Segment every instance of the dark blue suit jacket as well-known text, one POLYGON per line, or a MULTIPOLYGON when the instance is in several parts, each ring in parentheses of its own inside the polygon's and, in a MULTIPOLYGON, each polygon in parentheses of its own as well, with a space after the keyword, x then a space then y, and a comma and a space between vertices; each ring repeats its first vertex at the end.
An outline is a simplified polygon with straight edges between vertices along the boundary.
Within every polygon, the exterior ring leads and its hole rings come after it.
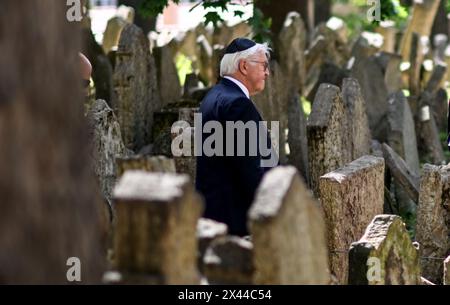
MULTIPOLYGON (((213 156, 209 157, 204 155, 197 157, 196 188, 204 197, 206 202, 204 217, 228 224, 230 234, 242 236, 248 234, 247 221, 247 212, 254 198, 255 192, 265 172, 271 168, 261 167, 261 155, 258 148, 256 156, 249 156, 248 143, 253 140, 247 132, 245 139, 245 156, 236 156, 237 141, 235 132, 234 140, 234 156, 225 156, 227 143, 223 142, 223 148, 224 156, 213 156)), ((202 125, 211 120, 219 121, 222 126, 224 139, 226 139, 225 122, 230 121, 255 122, 257 126, 262 119, 254 104, 242 91, 236 84, 229 80, 224 78, 210 90, 201 103, 200 110, 202 117, 202 125)), ((264 129, 267 139, 268 147, 271 147, 270 136, 264 129)), ((210 134, 202 132, 202 144, 210 134)))

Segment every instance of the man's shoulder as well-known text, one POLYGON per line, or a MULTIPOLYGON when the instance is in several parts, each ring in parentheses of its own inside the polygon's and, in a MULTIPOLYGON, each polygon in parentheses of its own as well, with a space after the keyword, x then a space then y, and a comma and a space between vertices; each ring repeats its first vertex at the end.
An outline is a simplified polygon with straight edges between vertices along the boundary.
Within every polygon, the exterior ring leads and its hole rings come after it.
POLYGON ((247 100, 251 102, 245 95, 238 87, 230 86, 221 82, 217 83, 219 84, 214 85, 205 97, 203 102, 214 103, 218 103, 224 106, 230 105, 238 101, 247 100))

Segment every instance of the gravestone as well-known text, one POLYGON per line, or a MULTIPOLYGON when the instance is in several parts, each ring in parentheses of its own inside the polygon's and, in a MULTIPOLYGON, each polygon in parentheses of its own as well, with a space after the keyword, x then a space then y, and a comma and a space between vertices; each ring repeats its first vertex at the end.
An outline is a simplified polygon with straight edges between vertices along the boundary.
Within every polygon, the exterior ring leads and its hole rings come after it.
POLYGON ((339 88, 335 86, 327 84, 322 84, 319 89, 314 101, 307 125, 308 143, 308 156, 309 178, 310 185, 312 190, 317 194, 319 183, 319 177, 344 165, 350 162, 350 151, 348 145, 347 117, 339 88))
POLYGON ((320 177, 319 196, 325 216, 328 235, 328 247, 330 255, 330 268, 340 284, 347 284, 348 276, 348 250, 351 243, 357 241, 363 234, 367 226, 374 216, 383 212, 384 196, 384 159, 372 156, 364 156, 338 169, 328 173, 320 177))
MULTIPOLYGON (((265 84, 265 89, 259 94, 252 96, 252 100, 257 107, 264 121, 270 122, 275 121, 279 121, 279 132, 278 136, 279 142, 279 159, 282 164, 286 163, 286 157, 285 144, 286 142, 285 131, 288 127, 288 101, 290 94, 289 87, 286 76, 284 74, 280 66, 274 59, 270 61, 271 70, 270 75, 265 84)), ((277 142, 272 140, 274 146, 277 142)), ((272 127, 268 125, 269 130, 272 127)))
POLYGON ((151 284, 199 284, 199 274, 197 268, 197 249, 196 226, 203 209, 201 198, 195 191, 188 176, 168 173, 153 173, 131 170, 126 172, 120 179, 114 190, 114 204, 116 212, 116 225, 114 235, 114 249, 115 255, 114 268, 122 274, 126 283, 151 284))
POLYGON ((127 23, 128 22, 121 17, 117 16, 114 17, 108 20, 103 36, 103 40, 102 45, 104 53, 107 54, 112 50, 118 46, 119 41, 121 33, 121 32, 127 23))
POLYGON ((378 63, 375 56, 371 56, 355 63, 351 72, 351 77, 355 78, 359 83, 366 105, 367 113, 372 137, 382 142, 386 141, 387 133, 385 126, 386 115, 388 110, 388 94, 384 76, 382 69, 378 63))
POLYGON ((417 203, 419 196, 419 190, 420 178, 417 172, 413 171, 399 155, 390 147, 387 144, 383 143, 382 148, 384 158, 391 174, 397 184, 396 188, 399 187, 408 195, 410 199, 417 203))
POLYGON ((419 157, 418 155, 415 128, 413 116, 408 102, 401 90, 395 93, 390 95, 388 101, 388 124, 389 128, 388 137, 388 144, 399 156, 403 158, 410 169, 417 174, 419 173, 419 157))
POLYGON ((149 143, 151 138, 151 130, 153 122, 153 113, 161 107, 157 90, 156 73, 155 64, 149 50, 149 41, 140 28, 132 24, 127 24, 122 31, 116 56, 116 65, 114 75, 114 87, 116 96, 115 109, 117 112, 123 138, 126 147, 133 150, 137 151, 145 145, 149 143))
POLYGON ((419 154, 421 154, 421 159, 427 160, 427 162, 435 164, 441 164, 445 163, 445 158, 442 145, 439 137, 439 133, 430 105, 434 104, 433 103, 431 94, 427 91, 423 91, 419 99, 420 106, 419 109, 416 122, 416 129, 418 140, 419 154))
POLYGON ((401 57, 399 54, 384 52, 379 52, 375 54, 375 58, 377 62, 380 66, 384 75, 384 79, 388 94, 394 93, 400 90, 404 87, 403 82, 402 75, 400 69, 401 61, 401 57))
POLYGON ((249 211, 249 224, 253 245, 253 259, 255 271, 254 278, 254 284, 326 284, 330 282, 323 217, 317 202, 305 185, 293 166, 282 166, 270 170, 264 177, 258 189, 253 203, 249 211))
POLYGON ((226 236, 228 232, 228 228, 226 224, 215 221, 211 219, 204 218, 200 218, 197 224, 198 253, 198 263, 200 271, 203 272, 203 259, 206 251, 211 242, 220 237, 226 236))
POLYGON ((282 72, 290 81, 292 88, 288 88, 291 93, 302 91, 305 80, 303 79, 306 75, 304 53, 306 42, 306 33, 304 23, 298 12, 290 12, 286 17, 284 24, 278 36, 277 50, 279 54, 280 65, 282 72))
POLYGON ((431 106, 433 115, 439 132, 447 132, 448 118, 447 119, 448 113, 448 105, 449 101, 446 90, 442 88, 439 88, 433 97, 431 106))
POLYGON ((120 157, 124 157, 127 153, 121 137, 120 126, 117 121, 116 117, 111 109, 104 100, 96 100, 87 115, 91 125, 92 134, 94 163, 94 170, 99 180, 101 189, 104 196, 106 198, 110 201, 115 182, 116 182, 116 159, 120 157))
POLYGON ((349 284, 356 285, 418 285, 421 283, 420 274, 419 251, 415 248, 403 223, 401 217, 394 215, 377 215, 368 226, 363 236, 358 242, 352 243, 349 253, 349 284))
POLYGON ((89 135, 84 116, 83 101, 78 52, 81 47, 81 24, 77 22, 67 22, 67 7, 64 1, 43 1, 35 0, 23 1, 3 0, 0 12, 0 50, 0 148, 2 159, 0 166, 0 187, 2 195, 0 220, 0 284, 67 284, 69 280, 80 280, 82 284, 99 283, 105 267, 106 213, 95 178, 88 139, 89 135), (75 271, 81 266, 81 273, 75 271))
POLYGON ((253 253, 252 254, 253 247, 251 242, 237 236, 224 236, 216 239, 209 245, 204 256, 203 263, 204 272, 209 284, 218 285, 248 285, 252 284, 254 269, 254 267, 252 259, 253 253))
POLYGON ((442 167, 426 164, 423 166, 420 187, 419 200, 417 211, 416 238, 421 246, 421 256, 426 257, 426 259, 421 260, 422 275, 429 280, 435 283, 441 283, 442 279, 442 261, 433 258, 441 258, 449 254, 450 246, 449 237, 450 229, 448 220, 449 214, 449 205, 450 173, 446 167, 442 167))
POLYGON ((342 97, 347 115, 348 131, 350 133, 349 140, 349 145, 348 149, 351 149, 351 160, 354 160, 362 156, 370 153, 371 136, 366 111, 365 101, 362 95, 360 86, 357 80, 350 78, 344 78, 342 85, 342 97))
POLYGON ((306 119, 301 102, 297 95, 290 100, 288 111, 288 140, 290 153, 289 156, 289 163, 295 166, 305 181, 308 182, 308 149, 306 127, 306 119))
POLYGON ((157 75, 158 86, 158 90, 160 95, 161 101, 161 106, 163 107, 171 103, 177 102, 181 97, 181 86, 176 67, 174 61, 174 55, 171 50, 169 46, 165 45, 166 46, 158 47, 153 49, 153 55, 155 59, 157 75))
POLYGON ((164 156, 146 156, 135 155, 127 157, 119 158, 116 159, 117 163, 117 177, 121 177, 127 170, 141 170, 151 172, 160 172, 175 173, 175 164, 173 159, 168 158, 164 156))

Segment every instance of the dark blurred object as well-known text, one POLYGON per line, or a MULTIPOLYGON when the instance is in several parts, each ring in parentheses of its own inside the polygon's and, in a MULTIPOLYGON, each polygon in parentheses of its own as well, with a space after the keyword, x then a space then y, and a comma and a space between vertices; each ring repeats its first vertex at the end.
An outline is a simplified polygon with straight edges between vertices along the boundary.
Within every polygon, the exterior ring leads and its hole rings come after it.
POLYGON ((80 22, 67 22, 66 15, 68 8, 65 1, 33 0, 22 1, 2 0, 0 14, 0 153, 2 160, 0 167, 0 284, 68 284, 70 279, 66 275, 76 275, 70 270, 79 258, 81 283, 99 283, 105 268, 106 249, 102 247, 102 239, 108 220, 92 169, 87 127, 84 116, 83 97, 80 82, 79 56, 80 44, 80 22))

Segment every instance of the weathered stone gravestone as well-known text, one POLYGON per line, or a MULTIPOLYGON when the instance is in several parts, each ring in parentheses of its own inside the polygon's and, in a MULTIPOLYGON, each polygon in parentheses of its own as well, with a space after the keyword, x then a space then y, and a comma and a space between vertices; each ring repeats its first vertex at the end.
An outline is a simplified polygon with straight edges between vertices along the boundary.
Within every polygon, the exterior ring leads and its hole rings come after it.
POLYGON ((446 168, 427 164, 423 166, 420 186, 419 201, 417 211, 416 238, 420 244, 421 256, 426 257, 421 262, 423 276, 434 283, 441 283, 442 279, 442 261, 433 258, 441 258, 447 256, 450 250, 450 243, 449 238, 450 230, 449 217, 450 213, 449 209, 450 171, 446 168))
POLYGON ((199 284, 199 274, 197 268, 197 249, 196 226, 203 209, 200 196, 196 193, 187 176, 167 173, 151 173, 131 170, 126 172, 120 179, 114 191, 114 204, 116 212, 116 225, 114 236, 115 268, 123 274, 124 282, 128 283, 163 284, 199 284))
POLYGON ((408 101, 402 92, 399 91, 389 96, 388 104, 388 123, 389 127, 388 138, 387 138, 389 146, 399 155, 404 159, 409 168, 417 174, 419 173, 419 158, 418 154, 415 130, 414 121, 408 101))
POLYGON ((347 284, 348 274, 348 255, 347 251, 351 243, 357 241, 363 234, 367 226, 374 216, 383 212, 384 196, 384 159, 372 156, 364 156, 341 168, 320 177, 319 196, 325 216, 328 235, 328 247, 330 255, 330 268, 340 284, 347 284))
POLYGON ((445 164, 445 158, 442 145, 439 136, 438 128, 430 106, 433 104, 431 94, 427 91, 423 91, 419 99, 419 111, 417 116, 416 125, 417 139, 418 137, 419 156, 421 153, 421 159, 426 159, 429 163, 436 164, 445 164))
MULTIPOLYGON (((400 157, 404 159, 409 170, 411 170, 413 176, 419 176, 419 159, 417 147, 414 119, 408 102, 402 91, 399 91, 390 95, 388 101, 388 112, 387 116, 388 126, 388 131, 387 140, 389 145, 400 157)), ((408 197, 404 187, 402 187, 401 183, 398 179, 394 179, 394 191, 400 215, 415 214, 417 200, 417 196, 415 201, 411 200, 411 196, 408 197)), ((391 173, 394 175, 397 173, 391 173)))
POLYGON ((295 166, 298 170, 306 182, 308 182, 308 151, 306 127, 306 119, 301 102, 297 96, 290 99, 288 111, 288 140, 290 153, 289 156, 289 163, 295 166))
POLYGON ((226 236, 228 232, 228 228, 226 224, 215 221, 211 219, 204 218, 200 218, 197 224, 197 231, 198 247, 198 258, 199 268, 202 273, 203 271, 203 258, 206 251, 211 242, 220 237, 226 236))
POLYGON ((116 65, 113 79, 116 97, 115 108, 116 108, 124 142, 126 147, 136 151, 150 142, 153 119, 153 112, 160 108, 159 96, 157 92, 156 72, 154 60, 150 53, 149 46, 149 41, 140 28, 132 24, 127 24, 122 31, 116 56, 116 65))
POLYGON ((168 104, 177 102, 180 99, 182 90, 176 67, 174 61, 174 56, 169 46, 165 46, 153 49, 153 53, 157 69, 157 73, 158 89, 160 94, 161 102, 161 106, 165 106, 168 104))
POLYGON ((222 284, 247 285, 252 284, 254 269, 252 258, 252 251, 253 247, 251 242, 236 236, 224 236, 218 238, 211 243, 206 251, 203 261, 203 266, 204 272, 209 284, 222 284))
POLYGON ((349 253, 349 284, 358 285, 419 285, 421 282, 420 275, 419 252, 414 246, 405 227, 400 217, 395 215, 377 215, 369 225, 361 239, 357 242, 352 243, 349 253))
POLYGON ((346 148, 351 150, 351 161, 370 153, 371 136, 366 111, 366 106, 358 81, 351 78, 344 78, 342 85, 342 98, 344 103, 344 107, 347 114, 348 130, 350 134, 349 139, 349 147, 346 148))
POLYGON ((372 56, 358 61, 353 65, 351 74, 360 84, 363 97, 366 102, 366 106, 370 129, 371 131, 372 137, 382 142, 386 141, 387 131, 385 128, 385 118, 388 108, 387 97, 388 99, 388 93, 383 72, 381 66, 379 65, 375 56, 372 56))
POLYGON ((384 143, 383 142, 382 149, 382 158, 383 156, 392 176, 396 182, 398 187, 399 187, 408 195, 410 199, 417 203, 418 202, 420 178, 417 172, 410 169, 406 163, 391 147, 384 143))
POLYGON ((94 168, 95 173, 98 177, 103 195, 110 201, 116 178, 116 158, 125 156, 127 152, 122 140, 120 129, 120 127, 112 110, 104 100, 97 100, 91 108, 88 114, 88 118, 91 125, 93 146, 94 168))
POLYGON ((357 64, 372 56, 379 51, 383 44, 383 38, 382 34, 365 31, 360 34, 360 35, 353 45, 352 50, 352 56, 357 64))
MULTIPOLYGON (((286 156, 285 145, 286 141, 284 132, 288 127, 288 111, 289 87, 288 82, 279 64, 274 60, 270 60, 271 67, 271 71, 266 84, 264 91, 252 98, 252 100, 256 105, 264 121, 270 122, 275 121, 279 121, 279 133, 278 137, 279 141, 279 157, 282 164, 286 162, 286 156)), ((272 126, 268 126, 269 130, 272 126)), ((271 144, 275 144, 274 140, 271 144)))
POLYGON ((438 89, 434 96, 433 101, 431 106, 432 112, 434 116, 436 124, 437 127, 439 132, 445 132, 447 131, 447 127, 448 121, 447 122, 448 106, 449 101, 448 99, 446 90, 442 88, 438 89))
POLYGON ((88 135, 84 114, 78 51, 81 45, 80 26, 78 22, 69 23, 66 18, 67 7, 64 1, 43 1, 33 0, 21 2, 6 0, 1 2, 0 19, 1 38, 0 43, 0 148, 2 159, 0 166, 0 191, 2 195, 0 221, 0 284, 66 284, 70 281, 77 283, 99 283, 105 267, 103 240, 101 216, 103 205, 92 168, 88 135))
POLYGON ((338 87, 327 84, 322 84, 319 89, 313 104, 312 110, 307 124, 308 144, 308 152, 309 182, 315 194, 318 190, 319 177, 344 165, 350 162, 350 151, 347 146, 348 144, 347 117, 341 95, 338 87))
POLYGON ((286 17, 284 24, 278 36, 278 42, 277 47, 279 55, 281 69, 283 73, 290 81, 292 88, 286 88, 291 92, 301 92, 305 81, 306 72, 305 65, 304 53, 306 41, 306 33, 303 21, 298 12, 290 12, 286 17))
POLYGON ((401 56, 397 54, 393 53, 381 52, 375 53, 375 58, 381 68, 384 75, 384 79, 388 94, 395 93, 403 88, 403 84, 402 73, 400 70, 401 60, 401 56))
POLYGON ((117 177, 121 177, 127 170, 141 170, 151 172, 161 172, 176 173, 174 160, 163 156, 145 156, 135 155, 127 157, 123 158, 117 158, 117 177))
POLYGON ((121 17, 117 16, 114 17, 108 20, 106 28, 103 35, 103 40, 102 45, 104 53, 107 54, 114 48, 118 46, 121 33, 121 32, 128 22, 121 17))
POLYGON ((328 265, 324 223, 322 214, 317 203, 293 166, 285 166, 272 169, 264 177, 258 189, 249 212, 249 225, 253 244, 254 284, 327 284, 330 280, 328 265))

